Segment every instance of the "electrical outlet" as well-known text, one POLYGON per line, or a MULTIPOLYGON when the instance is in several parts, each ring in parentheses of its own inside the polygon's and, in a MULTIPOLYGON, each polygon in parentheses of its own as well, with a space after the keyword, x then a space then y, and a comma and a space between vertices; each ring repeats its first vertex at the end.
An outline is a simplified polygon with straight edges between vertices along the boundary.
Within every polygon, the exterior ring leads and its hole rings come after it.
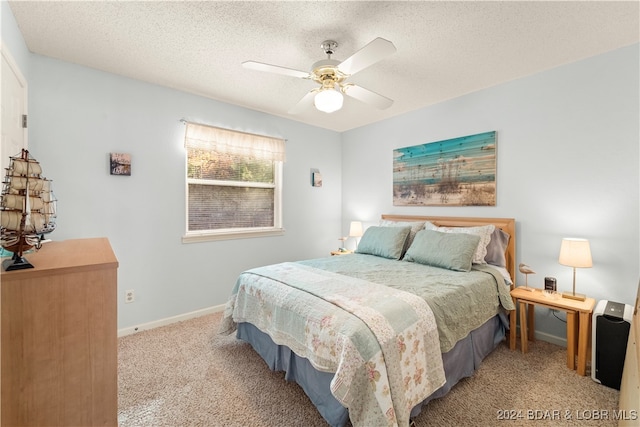
POLYGON ((135 294, 134 290, 128 290, 126 291, 125 292, 125 303, 131 303, 135 301, 135 294))

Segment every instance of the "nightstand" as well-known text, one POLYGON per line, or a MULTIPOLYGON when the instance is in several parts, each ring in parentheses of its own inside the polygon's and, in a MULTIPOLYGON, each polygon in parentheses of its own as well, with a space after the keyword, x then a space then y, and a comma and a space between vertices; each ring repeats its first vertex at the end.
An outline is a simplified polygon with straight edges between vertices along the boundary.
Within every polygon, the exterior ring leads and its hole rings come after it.
MULTIPOLYGON (((518 287, 511 291, 511 295, 515 302, 519 303, 520 317, 521 351, 527 353, 528 340, 535 341, 534 309, 536 305, 566 312, 567 324, 567 368, 576 369, 579 375, 586 375, 586 365, 591 335, 591 315, 596 301, 592 298, 587 298, 583 301, 562 298, 558 293, 556 298, 544 296, 542 289, 532 288, 533 292, 522 287, 518 287), (575 361, 577 351, 577 366, 575 361)), ((510 327, 515 331, 516 316, 511 316, 510 327)), ((511 339, 510 348, 515 350, 515 339, 511 339)))
POLYGON ((335 251, 331 251, 331 255, 333 256, 338 255, 344 255, 353 253, 355 251, 350 250, 340 251, 341 250, 337 250, 335 251))

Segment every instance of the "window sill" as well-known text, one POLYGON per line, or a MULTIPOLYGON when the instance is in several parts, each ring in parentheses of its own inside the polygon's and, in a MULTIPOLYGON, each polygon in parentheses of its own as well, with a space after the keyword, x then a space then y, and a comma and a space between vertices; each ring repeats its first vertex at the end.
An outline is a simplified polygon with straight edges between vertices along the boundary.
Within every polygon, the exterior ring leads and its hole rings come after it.
POLYGON ((182 243, 194 243, 210 241, 231 240, 245 238, 252 238, 276 236, 280 236, 285 234, 284 228, 272 228, 274 229, 251 230, 217 232, 199 233, 188 233, 182 237, 182 243))

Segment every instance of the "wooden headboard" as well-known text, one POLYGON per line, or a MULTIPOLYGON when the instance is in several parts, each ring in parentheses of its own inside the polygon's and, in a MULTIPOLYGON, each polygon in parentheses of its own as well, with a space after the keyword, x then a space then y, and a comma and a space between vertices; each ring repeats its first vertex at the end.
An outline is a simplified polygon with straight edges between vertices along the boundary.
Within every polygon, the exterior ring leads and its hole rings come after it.
POLYGON ((505 254, 506 258, 506 268, 509 272, 515 284, 516 278, 516 255, 515 251, 516 245, 516 237, 515 220, 512 218, 487 218, 465 217, 420 216, 410 215, 397 215, 383 214, 381 219, 392 221, 428 221, 438 226, 461 227, 481 226, 491 224, 504 231, 510 235, 508 246, 505 254))

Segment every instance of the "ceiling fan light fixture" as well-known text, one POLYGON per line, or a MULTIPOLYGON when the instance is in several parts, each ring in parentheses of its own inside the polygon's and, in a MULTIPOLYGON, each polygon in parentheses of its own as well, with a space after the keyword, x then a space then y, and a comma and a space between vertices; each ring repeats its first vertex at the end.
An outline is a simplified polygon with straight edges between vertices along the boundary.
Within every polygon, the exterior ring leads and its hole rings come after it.
POLYGON ((322 89, 315 95, 314 100, 314 104, 316 108, 320 111, 327 113, 331 113, 337 111, 341 109, 343 105, 343 95, 338 91, 332 88, 327 89, 322 89))

